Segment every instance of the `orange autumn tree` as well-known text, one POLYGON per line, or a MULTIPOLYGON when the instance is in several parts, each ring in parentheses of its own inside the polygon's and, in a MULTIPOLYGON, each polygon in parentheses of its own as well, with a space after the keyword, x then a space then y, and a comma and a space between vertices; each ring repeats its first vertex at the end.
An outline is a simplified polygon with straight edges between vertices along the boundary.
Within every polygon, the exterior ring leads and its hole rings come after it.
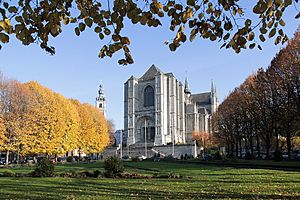
POLYGON ((80 128, 79 122, 80 120, 79 115, 75 106, 70 100, 57 93, 54 93, 57 102, 60 109, 59 110, 58 109, 61 122, 62 138, 63 139, 59 141, 59 148, 57 151, 58 154, 64 154, 69 151, 76 149, 79 138, 80 128))
POLYGON ((201 131, 193 131, 192 134, 192 138, 196 141, 198 146, 203 146, 204 149, 210 148, 214 147, 217 142, 215 138, 214 139, 213 135, 207 132, 201 131))
POLYGON ((86 107, 77 100, 73 100, 73 98, 71 101, 72 103, 75 107, 79 116, 79 127, 80 127, 78 135, 78 141, 76 147, 80 154, 81 151, 85 152, 89 152, 89 143, 92 138, 90 136, 91 134, 92 136, 95 131, 95 129, 93 125, 93 121, 86 108, 86 107))
POLYGON ((47 154, 49 155, 57 153, 60 147, 59 145, 63 138, 63 122, 61 112, 61 108, 58 103, 53 92, 49 89, 43 86, 36 82, 32 81, 25 84, 33 94, 36 100, 36 104, 31 117, 32 121, 31 125, 32 127, 31 139, 27 145, 29 153, 36 154, 47 154))
POLYGON ((102 112, 97 108, 93 106, 89 105, 88 107, 90 114, 92 117, 96 130, 94 137, 93 145, 90 146, 91 151, 89 152, 92 153, 96 153, 103 150, 109 143, 110 139, 109 134, 109 130, 107 121, 104 116, 102 112))
POLYGON ((68 99, 58 94, 34 81, 22 84, 17 81, 9 79, 0 74, 0 150, 6 152, 6 163, 8 163, 11 152, 16 156, 18 161, 21 156, 29 155, 34 156, 41 154, 49 156, 62 154, 77 149, 86 153, 98 153, 106 147, 109 142, 108 127, 107 122, 101 111, 97 108, 88 104, 82 104, 78 101, 68 99))
MULTIPOLYGON (((1 112, 0 114, 0 149, 2 149, 7 141, 7 139, 5 135, 5 129, 3 117, 1 112)), ((0 109, 2 109, 2 105, 0 102, 0 109)))
POLYGON ((78 149, 80 153, 81 151, 87 153, 97 153, 102 150, 108 145, 109 141, 108 127, 107 124, 106 120, 103 115, 99 109, 89 104, 82 104, 77 100, 71 100, 71 101, 75 106, 79 115, 80 120, 79 121, 80 130, 79 133, 79 139, 77 145, 77 149, 78 149))
POLYGON ((3 122, 5 127, 5 131, 2 143, 1 149, 6 152, 6 163, 8 163, 10 152, 17 152, 17 160, 19 160, 19 156, 22 149, 23 142, 29 130, 28 124, 26 119, 27 119, 29 111, 30 99, 25 88, 22 84, 15 80, 11 80, 5 77, 1 73, 0 90, 1 114, 3 118, 3 122))

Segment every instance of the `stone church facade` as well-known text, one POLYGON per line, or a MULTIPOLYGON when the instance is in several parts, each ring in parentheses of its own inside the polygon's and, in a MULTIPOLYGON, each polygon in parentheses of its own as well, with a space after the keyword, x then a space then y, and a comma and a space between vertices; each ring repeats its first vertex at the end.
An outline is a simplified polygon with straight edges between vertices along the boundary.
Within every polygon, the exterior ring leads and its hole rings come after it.
POLYGON ((192 135, 192 131, 201 131, 211 133, 211 116, 217 109, 218 105, 215 86, 214 88, 213 84, 210 92, 195 94, 191 94, 187 79, 184 86, 172 73, 164 73, 153 64, 142 77, 138 78, 132 76, 124 83, 124 130, 127 137, 127 145, 143 145, 146 141, 148 146, 157 146, 166 145, 174 142, 174 144, 184 144, 193 142, 192 135))

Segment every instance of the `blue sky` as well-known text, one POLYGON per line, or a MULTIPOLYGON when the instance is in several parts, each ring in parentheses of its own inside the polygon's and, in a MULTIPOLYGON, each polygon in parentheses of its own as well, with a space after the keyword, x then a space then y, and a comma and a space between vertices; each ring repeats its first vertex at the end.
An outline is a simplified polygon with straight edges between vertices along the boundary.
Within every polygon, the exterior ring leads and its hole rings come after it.
MULTIPOLYGON (((38 45, 22 46, 19 42, 12 38, 10 44, 4 45, 0 53, 0 69, 5 75, 23 82, 35 80, 57 92, 67 97, 77 99, 83 102, 94 104, 99 84, 103 81, 107 103, 107 118, 113 120, 117 128, 123 128, 123 84, 132 75, 140 77, 153 63, 164 72, 172 72, 182 82, 187 74, 192 93, 209 91, 211 80, 215 82, 220 102, 226 97, 228 93, 244 81, 247 76, 253 73, 260 67, 267 67, 272 59, 282 46, 273 44, 273 39, 262 44, 263 50, 244 50, 238 55, 232 50, 220 49, 222 43, 212 42, 198 38, 191 43, 187 42, 174 52, 170 52, 164 41, 171 39, 174 34, 168 30, 168 26, 157 28, 148 28, 128 25, 123 32, 131 38, 132 44, 130 48, 134 57, 135 64, 123 67, 116 64, 121 55, 115 54, 112 59, 99 59, 97 55, 102 44, 97 35, 89 30, 85 32, 79 37, 75 36, 72 27, 65 27, 62 34, 51 42, 56 48, 56 54, 51 56, 40 49, 38 45)), ((284 18, 287 23, 285 30, 290 38, 299 25, 299 21, 294 20, 295 12, 292 8, 286 11, 284 18)))

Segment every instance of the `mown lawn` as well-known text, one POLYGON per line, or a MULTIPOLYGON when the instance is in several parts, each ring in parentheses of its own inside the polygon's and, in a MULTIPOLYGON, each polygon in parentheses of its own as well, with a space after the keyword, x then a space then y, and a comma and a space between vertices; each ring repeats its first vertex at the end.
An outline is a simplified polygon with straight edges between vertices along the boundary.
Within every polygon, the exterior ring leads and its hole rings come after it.
MULTIPOLYGON (((300 199, 300 173, 287 171, 275 170, 251 169, 239 169, 200 165, 196 164, 168 163, 163 162, 126 162, 126 172, 131 173, 137 173, 147 175, 153 175, 154 173, 165 174, 171 173, 186 176, 182 179, 153 178, 151 179, 129 179, 87 178, 30 178, 26 177, 22 178, 0 178, 0 198, 3 199, 227 199, 231 198, 258 199, 300 199)), ((92 171, 98 169, 102 170, 103 163, 102 162, 87 164, 74 164, 70 165, 56 166, 56 172, 64 172, 72 170, 79 171, 92 171)), ((14 168, 13 171, 18 172, 29 172, 33 168, 14 168)), ((1 172, 6 169, 0 169, 0 174, 1 172)))

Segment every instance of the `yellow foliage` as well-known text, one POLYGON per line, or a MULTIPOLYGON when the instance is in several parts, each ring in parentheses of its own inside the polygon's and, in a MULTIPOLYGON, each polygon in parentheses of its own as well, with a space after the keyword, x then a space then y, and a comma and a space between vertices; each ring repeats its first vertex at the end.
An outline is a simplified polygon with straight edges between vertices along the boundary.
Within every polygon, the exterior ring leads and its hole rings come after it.
POLYGON ((104 149, 108 142, 108 132, 107 123, 101 111, 97 108, 88 104, 82 104, 76 100, 70 100, 58 94, 34 81, 23 84, 13 80, 6 79, 0 74, 0 138, 0 150, 11 151, 17 151, 23 155, 28 155, 47 154, 45 155, 62 154, 77 149, 89 153, 96 153, 104 149))

